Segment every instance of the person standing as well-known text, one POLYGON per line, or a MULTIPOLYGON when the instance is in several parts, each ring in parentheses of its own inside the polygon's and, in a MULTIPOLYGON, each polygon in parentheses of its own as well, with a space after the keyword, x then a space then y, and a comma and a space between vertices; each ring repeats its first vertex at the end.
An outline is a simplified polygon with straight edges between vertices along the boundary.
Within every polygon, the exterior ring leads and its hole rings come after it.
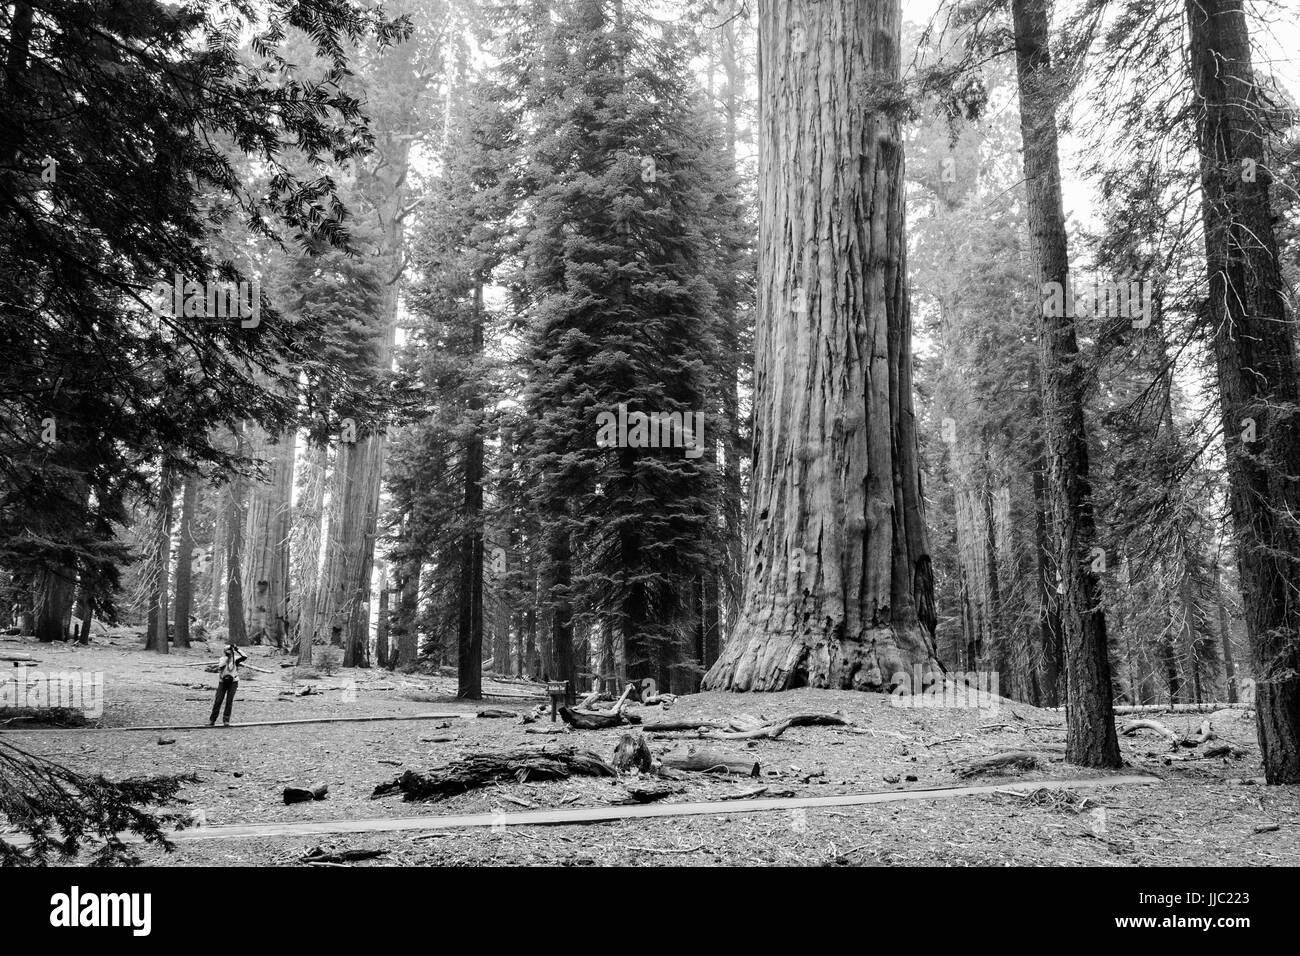
POLYGON ((222 657, 216 662, 218 666, 218 686, 208 726, 214 726, 224 699, 223 726, 229 726, 233 704, 239 681, 239 668, 248 658, 233 644, 227 644, 222 657))

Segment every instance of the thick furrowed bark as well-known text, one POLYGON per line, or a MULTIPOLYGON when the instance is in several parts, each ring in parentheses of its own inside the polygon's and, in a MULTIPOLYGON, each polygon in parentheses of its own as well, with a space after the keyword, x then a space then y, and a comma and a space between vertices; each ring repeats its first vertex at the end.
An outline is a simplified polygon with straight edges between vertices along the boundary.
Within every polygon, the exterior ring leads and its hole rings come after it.
POLYGON ((912 599, 915 571, 925 549, 912 399, 910 330, 905 283, 901 144, 897 119, 883 107, 898 79, 900 15, 896 3, 859 4, 843 0, 763 1, 759 6, 761 111, 759 287, 755 375, 755 421, 749 564, 743 606, 733 636, 704 681, 709 688, 777 690, 800 685, 884 690, 896 673, 933 660, 912 599))
POLYGON ((1207 306, 1214 342, 1229 490, 1247 632, 1251 641, 1252 673, 1256 681, 1257 724, 1266 778, 1270 784, 1300 783, 1300 523, 1300 422, 1294 412, 1300 404, 1300 361, 1285 298, 1270 196, 1271 173, 1264 157, 1263 106, 1252 66, 1248 30, 1241 0, 1198 0, 1187 4, 1192 79, 1198 98, 1197 128, 1201 158, 1202 207, 1209 283, 1207 306))

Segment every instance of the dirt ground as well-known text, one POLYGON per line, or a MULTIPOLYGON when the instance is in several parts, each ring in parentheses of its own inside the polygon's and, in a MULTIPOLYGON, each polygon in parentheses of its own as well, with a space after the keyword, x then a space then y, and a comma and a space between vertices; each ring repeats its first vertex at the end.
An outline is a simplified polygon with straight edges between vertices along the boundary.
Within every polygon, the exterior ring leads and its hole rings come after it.
MULTIPOLYGON (((1261 774, 1252 712, 1226 710, 1210 715, 1156 715, 1180 736, 1210 718, 1217 742, 1234 744, 1243 754, 1207 759, 1145 730, 1121 739, 1126 774, 1145 773, 1162 778, 1156 785, 1008 792, 849 807, 451 831, 177 842, 174 852, 145 851, 148 865, 294 864, 315 847, 381 849, 386 855, 357 865, 910 865, 1300 865, 1300 789, 1242 783, 1261 774)), ((334 723, 185 731, 39 730, 0 715, 5 740, 81 771, 117 777, 193 772, 200 780, 181 789, 184 803, 206 826, 520 811, 526 808, 587 807, 626 802, 626 782, 600 778, 501 784, 432 803, 407 803, 398 796, 371 799, 374 788, 410 769, 424 769, 471 753, 526 745, 583 747, 609 759, 620 734, 614 730, 538 735, 527 731, 550 727, 549 716, 534 713, 543 696, 535 684, 486 680, 483 702, 456 701, 453 678, 352 669, 326 674, 285 667, 271 649, 250 648, 250 663, 274 673, 246 672, 235 707, 234 721, 438 713, 451 717, 398 722, 334 723), (327 800, 284 805, 284 787, 329 785, 327 800), (510 711, 514 718, 477 717, 486 707, 510 711)), ((893 706, 887 695, 807 690, 744 696, 712 692, 680 698, 665 714, 659 707, 632 708, 645 720, 838 713, 868 733, 827 726, 794 727, 775 740, 710 742, 708 746, 759 761, 760 779, 690 774, 665 803, 719 800, 766 787, 762 796, 811 796, 1031 780, 1069 780, 1105 775, 1065 765, 1063 715, 1016 703, 989 709, 912 709, 893 706), (1038 769, 961 780, 956 771, 973 758, 1020 749, 1039 755, 1038 769)), ((35 656, 34 670, 103 672, 105 701, 97 727, 206 724, 216 677, 188 664, 218 656, 216 644, 163 656, 144 652, 134 634, 78 647, 39 645, 17 637, 0 640, 0 654, 35 656)), ((696 739, 693 733, 647 735, 655 754, 696 739)))

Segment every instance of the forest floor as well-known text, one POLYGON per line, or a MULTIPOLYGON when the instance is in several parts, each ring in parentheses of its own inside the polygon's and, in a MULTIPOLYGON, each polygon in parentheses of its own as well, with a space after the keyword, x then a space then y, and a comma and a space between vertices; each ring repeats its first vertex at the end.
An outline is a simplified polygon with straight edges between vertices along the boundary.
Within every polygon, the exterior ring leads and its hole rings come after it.
MULTIPOLYGON (((1146 731, 1121 739, 1126 775, 1147 774, 1161 779, 1153 785, 1007 791, 866 805, 654 818, 564 825, 176 841, 174 851, 143 850, 142 860, 149 865, 293 865, 315 849, 375 849, 385 854, 361 865, 745 865, 1300 865, 1300 787, 1266 787, 1243 782, 1261 774, 1253 711, 1226 710, 1207 715, 1153 715, 1181 736, 1210 718, 1217 742, 1235 745, 1243 754, 1208 759, 1146 731)), ((137 725, 206 724, 216 677, 188 664, 218 656, 216 643, 162 656, 144 651, 133 632, 82 646, 40 645, 23 638, 0 638, 0 655, 35 657, 34 670, 103 672, 104 712, 89 729, 46 730, 0 715, 2 739, 76 770, 110 776, 197 773, 180 795, 205 826, 512 813, 534 808, 600 807, 628 802, 627 779, 574 777, 558 782, 503 783, 434 802, 404 802, 399 795, 372 799, 373 790, 409 769, 424 769, 471 754, 522 746, 577 746, 611 759, 619 730, 527 733, 550 727, 549 712, 524 725, 544 696, 536 684, 485 679, 483 702, 457 701, 452 677, 342 668, 329 675, 278 666, 287 659, 268 648, 250 648, 250 663, 276 673, 243 675, 234 722, 439 713, 456 717, 396 722, 351 722, 161 732, 112 730, 137 725), (284 805, 284 787, 329 785, 325 800, 284 805), (478 717, 487 708, 510 711, 514 717, 478 717)), ((778 694, 744 695, 710 692, 682 697, 664 714, 659 706, 631 708, 646 720, 836 713, 869 732, 856 734, 835 726, 795 726, 774 740, 707 741, 709 747, 759 762, 759 779, 686 773, 663 804, 748 798, 799 797, 1047 780, 1066 782, 1107 776, 1065 764, 1063 714, 1017 703, 990 709, 912 709, 893 706, 887 695, 802 689, 778 694), (961 778, 957 772, 972 759, 1012 750, 1037 754, 1038 769, 961 778)), ((694 733, 653 733, 647 737, 654 754, 697 739, 694 733)))

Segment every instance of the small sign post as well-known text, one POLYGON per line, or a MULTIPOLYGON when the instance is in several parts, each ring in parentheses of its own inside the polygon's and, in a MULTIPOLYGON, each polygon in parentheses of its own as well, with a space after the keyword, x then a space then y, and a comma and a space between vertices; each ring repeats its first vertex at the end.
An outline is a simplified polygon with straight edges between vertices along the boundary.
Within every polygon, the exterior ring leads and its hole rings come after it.
POLYGON ((551 719, 553 723, 556 722, 558 704, 566 697, 567 691, 567 681, 550 681, 546 684, 551 701, 551 719))

